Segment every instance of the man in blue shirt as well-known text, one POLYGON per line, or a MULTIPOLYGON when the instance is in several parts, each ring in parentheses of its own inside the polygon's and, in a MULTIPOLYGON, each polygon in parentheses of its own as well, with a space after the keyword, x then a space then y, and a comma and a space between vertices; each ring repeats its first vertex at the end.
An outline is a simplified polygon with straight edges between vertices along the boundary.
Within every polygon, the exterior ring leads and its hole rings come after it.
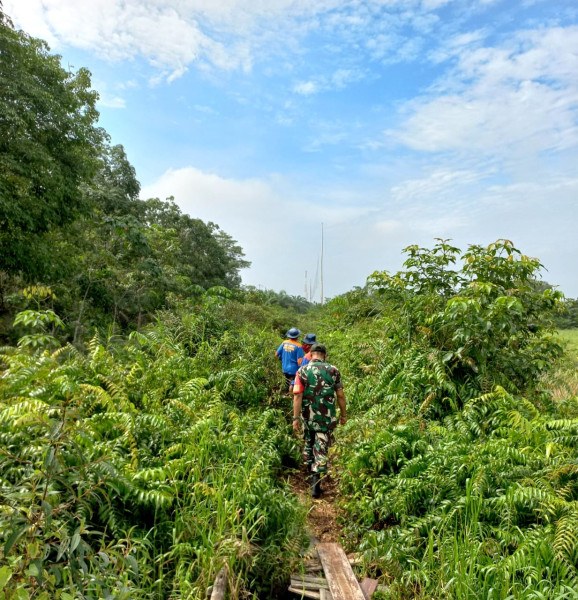
POLYGON ((290 390, 295 374, 299 368, 304 356, 303 346, 298 342, 298 338, 301 332, 296 328, 291 328, 286 334, 287 339, 280 345, 276 352, 276 356, 281 361, 282 369, 285 379, 285 391, 290 390))

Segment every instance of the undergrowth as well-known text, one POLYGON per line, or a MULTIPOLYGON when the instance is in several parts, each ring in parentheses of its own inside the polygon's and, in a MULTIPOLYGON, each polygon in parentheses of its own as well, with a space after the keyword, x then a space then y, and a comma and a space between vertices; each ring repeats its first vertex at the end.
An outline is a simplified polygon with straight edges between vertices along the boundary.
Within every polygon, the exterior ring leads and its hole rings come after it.
POLYGON ((282 412, 267 405, 272 357, 265 359, 262 348, 274 348, 277 339, 273 332, 250 333, 245 325, 224 318, 224 303, 206 295, 211 309, 159 315, 157 325, 127 338, 101 339, 97 334, 83 352, 69 344, 53 350, 37 347, 3 348, 0 353, 3 369, 0 380, 0 593, 8 599, 183 599, 202 598, 223 565, 229 574, 231 597, 269 596, 282 585, 304 540, 304 514, 282 481, 283 465, 298 461, 299 449, 282 412))
POLYGON ((561 296, 533 285, 541 263, 523 255, 504 239, 486 248, 472 246, 465 254, 442 240, 431 250, 410 246, 404 272, 373 274, 367 288, 349 293, 329 304, 322 337, 333 351, 331 360, 343 370, 352 419, 340 430, 334 455, 341 481, 344 543, 363 552, 365 569, 390 586, 381 596, 398 600, 409 598, 496 598, 575 598, 578 587, 578 400, 571 382, 576 372, 562 355, 562 348, 551 322, 561 296))

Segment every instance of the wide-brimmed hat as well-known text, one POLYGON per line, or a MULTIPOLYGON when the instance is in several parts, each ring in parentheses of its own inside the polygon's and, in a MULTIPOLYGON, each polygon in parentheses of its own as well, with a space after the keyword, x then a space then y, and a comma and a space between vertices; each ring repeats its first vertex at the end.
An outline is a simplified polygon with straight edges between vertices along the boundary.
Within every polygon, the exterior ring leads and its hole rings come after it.
POLYGON ((307 334, 306 334, 303 340, 303 343, 309 345, 311 345, 315 343, 316 341, 316 335, 311 333, 307 334))
POLYGON ((286 337, 290 339, 297 339, 301 333, 299 329, 295 328, 292 328, 288 330, 286 334, 286 337))

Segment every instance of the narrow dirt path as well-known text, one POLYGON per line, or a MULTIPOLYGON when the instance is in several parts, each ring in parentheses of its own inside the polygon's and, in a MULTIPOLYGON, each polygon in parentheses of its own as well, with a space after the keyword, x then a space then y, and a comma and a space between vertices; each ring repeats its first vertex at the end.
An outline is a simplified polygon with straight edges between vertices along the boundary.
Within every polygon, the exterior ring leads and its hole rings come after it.
POLYGON ((290 480, 290 486, 293 492, 299 497, 302 504, 309 508, 308 519, 307 523, 310 535, 320 542, 339 542, 340 527, 337 521, 339 514, 336 504, 338 497, 338 489, 337 482, 329 475, 323 481, 322 485, 323 493, 319 499, 311 499, 309 485, 306 480, 306 470, 303 465, 300 470, 292 474, 290 480))

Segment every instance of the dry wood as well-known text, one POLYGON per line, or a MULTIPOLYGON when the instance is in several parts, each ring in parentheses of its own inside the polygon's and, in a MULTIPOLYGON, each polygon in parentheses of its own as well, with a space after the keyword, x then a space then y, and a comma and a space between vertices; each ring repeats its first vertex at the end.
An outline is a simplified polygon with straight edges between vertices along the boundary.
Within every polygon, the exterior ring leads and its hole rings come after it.
POLYGON ((333 600, 365 600, 365 597, 354 574, 348 559, 340 545, 335 543, 320 543, 317 547, 333 600))
POLYGON ((369 600, 376 589, 378 585, 378 581, 374 579, 364 578, 360 584, 360 586, 365 596, 366 600, 369 600))
POLYGON ((318 583, 305 581, 301 580, 298 580, 291 578, 291 584, 290 582, 291 587, 302 589, 312 590, 317 591, 322 587, 328 589, 327 584, 323 585, 318 583))
POLYGON ((325 578, 321 577, 317 577, 305 574, 306 575, 296 574, 292 574, 291 579, 313 583, 316 583, 325 587, 327 587, 327 582, 325 578))
POLYGON ((303 598, 310 598, 314 600, 320 600, 320 597, 321 599, 320 593, 313 592, 308 590, 301 590, 301 589, 290 586, 288 590, 293 593, 299 595, 303 598))
POLYGON ((211 596, 211 600, 224 600, 226 592, 227 586, 227 580, 226 569, 224 566, 219 572, 215 580, 211 596))
MULTIPOLYGON (((321 562, 318 560, 310 559, 305 561, 305 571, 308 572, 321 571, 323 568, 321 562)), ((354 566, 361 564, 364 560, 357 554, 351 554, 347 557, 350 564, 354 566)))
POLYGON ((329 591, 324 589, 321 589, 320 592, 320 600, 332 600, 332 597, 329 591))

